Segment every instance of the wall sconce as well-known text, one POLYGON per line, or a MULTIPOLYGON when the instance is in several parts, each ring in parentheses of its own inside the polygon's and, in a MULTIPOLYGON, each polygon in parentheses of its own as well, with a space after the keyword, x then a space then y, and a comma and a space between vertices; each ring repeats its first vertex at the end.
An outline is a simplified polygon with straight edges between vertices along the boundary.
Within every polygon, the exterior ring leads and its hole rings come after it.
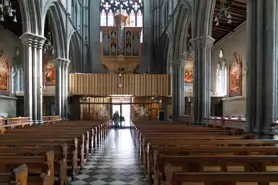
POLYGON ((122 74, 120 72, 119 77, 119 82, 118 87, 121 88, 123 87, 122 82, 122 74))

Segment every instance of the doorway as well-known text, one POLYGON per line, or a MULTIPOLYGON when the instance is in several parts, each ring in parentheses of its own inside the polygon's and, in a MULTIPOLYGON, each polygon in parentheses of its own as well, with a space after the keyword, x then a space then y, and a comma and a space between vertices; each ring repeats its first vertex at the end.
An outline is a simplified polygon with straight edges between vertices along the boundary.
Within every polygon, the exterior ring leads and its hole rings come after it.
POLYGON ((112 100, 112 110, 113 114, 117 111, 119 112, 120 116, 121 117, 125 119, 121 119, 121 126, 125 128, 126 128, 130 127, 131 115, 131 97, 113 97, 112 100))

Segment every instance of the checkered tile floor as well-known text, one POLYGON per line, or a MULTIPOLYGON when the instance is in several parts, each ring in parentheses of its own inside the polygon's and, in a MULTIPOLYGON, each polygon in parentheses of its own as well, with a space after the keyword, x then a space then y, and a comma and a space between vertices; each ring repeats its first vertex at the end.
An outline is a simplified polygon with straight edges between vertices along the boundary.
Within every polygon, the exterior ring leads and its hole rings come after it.
POLYGON ((97 151, 93 154, 91 159, 87 162, 85 168, 81 170, 81 172, 74 181, 69 184, 74 185, 146 185, 148 184, 144 175, 140 164, 138 158, 131 135, 129 129, 122 129, 124 130, 111 131, 106 139, 97 151))

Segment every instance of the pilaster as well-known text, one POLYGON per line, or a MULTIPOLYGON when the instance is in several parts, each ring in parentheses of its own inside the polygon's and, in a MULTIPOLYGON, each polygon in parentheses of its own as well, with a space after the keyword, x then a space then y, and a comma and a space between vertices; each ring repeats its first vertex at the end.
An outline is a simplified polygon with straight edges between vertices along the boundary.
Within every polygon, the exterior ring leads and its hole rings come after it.
POLYGON ((214 40, 211 36, 207 35, 207 36, 198 37, 191 40, 192 48, 194 51, 194 82, 193 86, 194 92, 194 112, 193 121, 197 124, 201 124, 204 122, 205 118, 209 117, 211 112, 211 99, 210 95, 211 89, 211 49, 213 45, 214 41, 214 40))
POLYGON ((25 116, 30 117, 30 120, 36 123, 43 123, 42 116, 42 90, 43 86, 42 85, 43 81, 42 76, 42 48, 44 43, 46 39, 42 36, 27 32, 20 37, 23 43, 24 67, 24 77, 25 81, 24 88, 24 108, 25 116))
POLYGON ((173 120, 178 120, 179 117, 184 115, 185 98, 184 97, 184 73, 185 61, 181 60, 176 60, 178 61, 174 61, 171 63, 173 71, 172 78, 172 114, 173 120))

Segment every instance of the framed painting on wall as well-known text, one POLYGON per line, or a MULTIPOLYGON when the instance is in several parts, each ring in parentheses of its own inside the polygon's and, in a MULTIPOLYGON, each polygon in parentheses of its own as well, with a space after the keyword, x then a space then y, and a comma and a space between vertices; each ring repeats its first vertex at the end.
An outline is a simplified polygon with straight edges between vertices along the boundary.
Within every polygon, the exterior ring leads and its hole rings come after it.
POLYGON ((194 79, 194 65, 193 58, 191 57, 189 57, 186 62, 184 70, 184 75, 185 83, 193 83, 194 79))
POLYGON ((236 53, 235 52, 233 58, 234 56, 232 63, 230 64, 229 75, 229 96, 232 97, 238 96, 242 96, 242 61, 240 56, 236 53))
POLYGON ((52 57, 48 57, 46 61, 44 63, 44 81, 45 85, 50 86, 54 86, 56 83, 56 69, 54 64, 52 60, 52 57))
POLYGON ((9 95, 10 93, 10 68, 8 60, 4 57, 4 50, 0 50, 0 94, 9 95))

